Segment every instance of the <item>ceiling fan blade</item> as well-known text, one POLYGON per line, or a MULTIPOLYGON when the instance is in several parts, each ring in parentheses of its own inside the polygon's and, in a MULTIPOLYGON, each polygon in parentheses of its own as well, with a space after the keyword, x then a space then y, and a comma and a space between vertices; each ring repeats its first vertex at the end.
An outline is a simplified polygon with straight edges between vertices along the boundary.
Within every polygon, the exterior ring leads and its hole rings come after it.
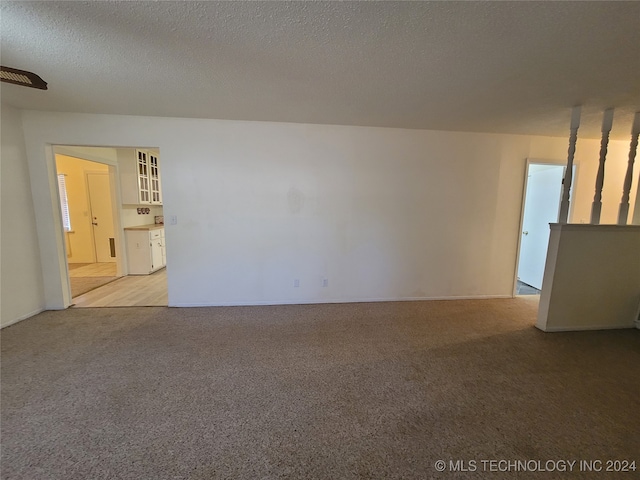
POLYGON ((3 66, 0 66, 0 81, 38 89, 46 90, 48 89, 47 84, 41 77, 31 72, 26 71, 3 66))

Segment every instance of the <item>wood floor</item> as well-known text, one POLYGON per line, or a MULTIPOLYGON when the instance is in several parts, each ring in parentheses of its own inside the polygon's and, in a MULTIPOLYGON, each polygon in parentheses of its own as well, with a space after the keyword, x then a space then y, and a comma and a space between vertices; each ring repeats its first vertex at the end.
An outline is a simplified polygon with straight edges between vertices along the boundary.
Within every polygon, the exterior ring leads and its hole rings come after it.
POLYGON ((73 299, 74 308, 141 306, 167 306, 168 302, 166 271, 164 268, 150 275, 125 276, 105 285, 73 299))
POLYGON ((116 262, 110 262, 108 263, 103 263, 69 264, 69 276, 73 278, 74 277, 116 277, 116 262))
POLYGON ((72 298, 77 297, 117 279, 116 265, 114 261, 109 263, 69 263, 69 276, 72 298))

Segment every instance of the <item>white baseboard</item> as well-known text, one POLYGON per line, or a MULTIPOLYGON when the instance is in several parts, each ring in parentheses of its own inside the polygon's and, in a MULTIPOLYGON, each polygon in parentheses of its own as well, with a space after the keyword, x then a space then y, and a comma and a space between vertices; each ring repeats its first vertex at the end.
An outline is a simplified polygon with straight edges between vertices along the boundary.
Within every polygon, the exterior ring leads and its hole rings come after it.
POLYGON ((6 323, 2 324, 0 327, 0 329, 4 328, 19 322, 23 320, 25 320, 42 312, 46 309, 42 308, 21 316, 15 319, 11 320, 6 323))
POLYGON ((544 332, 552 333, 557 332, 585 331, 603 330, 626 329, 634 328, 633 324, 628 325, 617 325, 587 326, 565 327, 559 327, 543 328, 536 324, 536 328, 544 332))
POLYGON ((388 302, 422 301, 451 300, 470 300, 493 299, 513 299, 512 295, 480 295, 476 296, 457 296, 435 297, 415 297, 393 298, 367 298, 345 299, 313 300, 292 300, 270 301, 225 302, 217 303, 169 303, 169 307, 185 308, 194 307, 246 306, 294 305, 333 304, 388 302))

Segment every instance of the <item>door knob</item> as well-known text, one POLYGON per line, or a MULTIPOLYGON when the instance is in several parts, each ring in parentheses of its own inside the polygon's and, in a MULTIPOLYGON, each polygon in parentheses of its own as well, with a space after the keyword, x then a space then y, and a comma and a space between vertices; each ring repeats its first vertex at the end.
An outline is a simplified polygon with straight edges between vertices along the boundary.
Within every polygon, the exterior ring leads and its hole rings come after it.
POLYGON ((522 233, 523 235, 527 235, 530 233, 527 231, 523 231, 522 233))

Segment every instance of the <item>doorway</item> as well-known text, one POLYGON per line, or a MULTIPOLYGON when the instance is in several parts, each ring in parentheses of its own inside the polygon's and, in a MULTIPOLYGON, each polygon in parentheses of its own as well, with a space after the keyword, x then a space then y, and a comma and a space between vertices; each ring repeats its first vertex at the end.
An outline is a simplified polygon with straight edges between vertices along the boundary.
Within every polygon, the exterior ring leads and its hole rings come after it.
POLYGON ((540 294, 542 285, 550 232, 549 223, 557 223, 560 206, 565 167, 558 164, 527 162, 524 203, 522 215, 519 258, 517 264, 516 295, 533 295, 540 294))
POLYGON ((163 214, 162 200, 160 191, 159 150, 154 148, 54 146, 54 160, 58 177, 58 189, 66 256, 70 307, 166 306, 168 302, 163 214), (136 162, 136 154, 144 152, 155 159, 156 177, 154 202, 147 198, 148 206, 141 207, 139 191, 143 187, 138 178, 145 173, 136 162), (145 231, 148 239, 130 243, 131 231, 145 231), (145 272, 138 265, 145 257, 145 247, 150 250, 149 259, 150 269, 145 272))
POLYGON ((71 296, 73 298, 118 279, 114 219, 114 203, 108 165, 65 155, 56 154, 55 158, 65 239, 71 296))

